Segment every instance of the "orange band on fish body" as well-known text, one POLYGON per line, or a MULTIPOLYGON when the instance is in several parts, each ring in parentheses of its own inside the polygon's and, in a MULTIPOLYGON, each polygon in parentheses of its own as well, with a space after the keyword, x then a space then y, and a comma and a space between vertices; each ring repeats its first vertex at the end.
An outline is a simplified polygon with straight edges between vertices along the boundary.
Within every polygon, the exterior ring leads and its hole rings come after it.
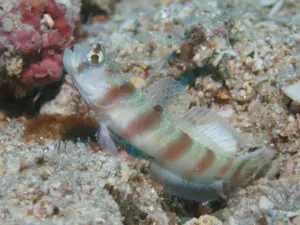
POLYGON ((162 116, 161 112, 153 111, 155 110, 151 110, 147 112, 140 116, 128 125, 125 129, 123 133, 124 137, 130 140, 134 139, 137 136, 142 134, 147 131, 153 127, 157 125, 161 122, 162 116))
POLYGON ((134 93, 135 89, 135 87, 130 83, 126 83, 120 86, 114 86, 110 88, 104 97, 100 100, 99 104, 103 106, 106 106, 121 98, 129 96, 134 93))
POLYGON ((233 159, 228 159, 226 164, 222 167, 218 175, 220 177, 224 176, 229 169, 230 169, 233 164, 234 159, 233 161, 233 159))
POLYGON ((189 150, 193 143, 193 140, 187 134, 183 133, 183 134, 179 139, 179 140, 171 144, 165 149, 162 152, 161 156, 157 157, 162 161, 174 161, 178 159, 182 154, 188 150, 189 150))
POLYGON ((249 161, 247 160, 243 160, 236 170, 233 175, 233 182, 235 185, 239 185, 238 184, 240 180, 240 173, 241 171, 247 163, 249 161))
POLYGON ((209 169, 214 162, 215 160, 215 154, 212 150, 208 149, 207 150, 206 155, 199 160, 199 161, 194 168, 190 170, 185 172, 185 177, 189 177, 193 175, 193 174, 197 174, 198 175, 202 174, 209 169))

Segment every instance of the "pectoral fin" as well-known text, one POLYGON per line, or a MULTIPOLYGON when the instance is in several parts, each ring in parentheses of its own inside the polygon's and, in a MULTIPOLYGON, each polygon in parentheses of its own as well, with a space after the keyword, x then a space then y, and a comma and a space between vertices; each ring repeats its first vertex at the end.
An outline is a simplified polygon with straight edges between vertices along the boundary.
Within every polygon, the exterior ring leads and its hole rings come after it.
POLYGON ((108 128, 107 130, 107 126, 104 122, 100 122, 100 127, 98 131, 97 136, 98 142, 101 147, 103 150, 105 152, 112 155, 117 155, 118 153, 117 148, 110 134, 108 128))

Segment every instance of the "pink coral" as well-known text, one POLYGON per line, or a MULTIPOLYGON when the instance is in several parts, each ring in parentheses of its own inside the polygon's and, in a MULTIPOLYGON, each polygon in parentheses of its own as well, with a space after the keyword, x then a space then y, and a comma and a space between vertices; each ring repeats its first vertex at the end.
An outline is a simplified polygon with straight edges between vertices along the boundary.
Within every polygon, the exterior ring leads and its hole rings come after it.
POLYGON ((62 60, 62 55, 65 48, 69 47, 73 44, 72 33, 72 24, 68 23, 69 18, 65 18, 66 12, 72 9, 67 9, 65 5, 57 3, 53 0, 21 0, 11 11, 4 13, 0 17, 0 34, 3 38, 0 41, 0 45, 6 46, 10 51, 19 52, 23 59, 23 70, 19 77, 24 84, 34 87, 48 84, 59 80, 62 74, 63 69, 62 60), (46 13, 53 19, 53 26, 43 26, 41 23, 41 19, 46 13))
POLYGON ((7 37, 8 42, 21 52, 24 53, 29 53, 35 51, 36 51, 40 48, 41 42, 41 36, 39 32, 32 30, 30 30, 27 28, 18 27, 12 30, 12 35, 8 36, 7 37))
POLYGON ((42 44, 43 48, 51 48, 63 45, 65 44, 60 42, 62 41, 63 43, 63 40, 60 34, 56 31, 51 31, 42 34, 42 44))
POLYGON ((42 60, 42 61, 38 63, 32 64, 23 72, 23 80, 25 83, 29 83, 37 85, 43 85, 57 81, 60 77, 62 72, 62 68, 60 64, 54 60, 49 58, 47 58, 42 60))

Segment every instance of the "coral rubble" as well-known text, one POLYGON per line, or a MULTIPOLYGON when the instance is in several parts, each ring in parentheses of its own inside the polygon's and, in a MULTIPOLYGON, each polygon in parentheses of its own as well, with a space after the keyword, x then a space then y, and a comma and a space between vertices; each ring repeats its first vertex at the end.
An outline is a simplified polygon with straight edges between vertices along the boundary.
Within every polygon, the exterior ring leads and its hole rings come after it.
POLYGON ((0 224, 39 224, 43 223, 54 224, 110 224, 114 225, 129 224, 177 224, 175 215, 169 216, 162 208, 161 201, 159 197, 146 181, 140 172, 130 169, 126 163, 119 158, 106 155, 101 152, 94 152, 86 143, 67 141, 63 144, 59 144, 58 141, 47 141, 42 145, 37 144, 34 140, 26 143, 22 142, 23 124, 12 120, 6 127, 0 127, 0 179, 1 183, 0 192, 0 224))

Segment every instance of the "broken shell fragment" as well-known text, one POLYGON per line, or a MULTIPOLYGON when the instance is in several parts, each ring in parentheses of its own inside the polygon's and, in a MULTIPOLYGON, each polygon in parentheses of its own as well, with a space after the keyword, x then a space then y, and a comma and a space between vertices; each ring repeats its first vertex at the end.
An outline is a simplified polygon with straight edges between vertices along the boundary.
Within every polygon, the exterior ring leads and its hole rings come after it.
POLYGON ((295 83, 294 84, 285 86, 281 88, 282 92, 290 99, 287 102, 289 109, 293 112, 300 112, 300 81, 299 81, 295 83))
POLYGON ((55 23, 51 16, 48 14, 44 14, 41 20, 41 24, 43 24, 49 28, 50 29, 52 29, 54 27, 55 23))
POLYGON ((285 95, 289 97, 291 100, 295 101, 300 104, 300 81, 297 82, 291 85, 285 86, 281 88, 285 95))

